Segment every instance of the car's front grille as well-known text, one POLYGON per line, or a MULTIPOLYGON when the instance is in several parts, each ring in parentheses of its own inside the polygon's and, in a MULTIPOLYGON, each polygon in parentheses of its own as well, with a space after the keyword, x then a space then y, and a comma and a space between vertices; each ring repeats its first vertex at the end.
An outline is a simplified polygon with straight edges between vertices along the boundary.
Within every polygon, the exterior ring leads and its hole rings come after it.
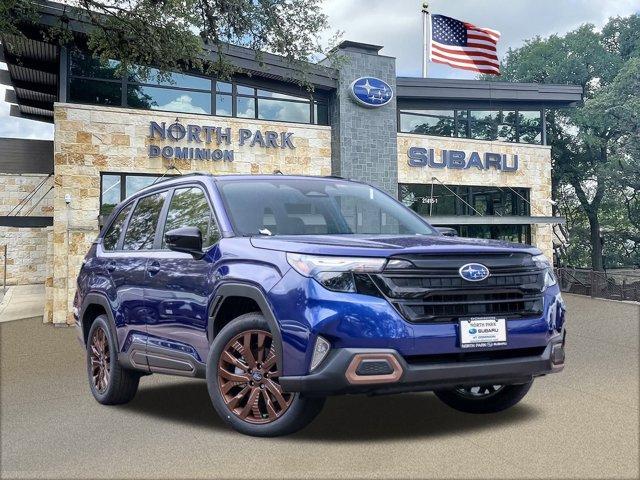
POLYGON ((434 268, 430 268, 428 256, 422 257, 416 262, 421 267, 412 269, 387 270, 372 277, 376 285, 387 299, 408 321, 417 323, 450 322, 466 317, 487 316, 499 316, 507 318, 519 318, 541 314, 543 310, 542 288, 544 279, 544 272, 535 266, 528 263, 521 257, 514 259, 509 256, 499 256, 495 255, 476 260, 486 265, 492 274, 486 279, 478 282, 470 282, 460 277, 458 271, 461 266, 468 262, 468 258, 446 258, 434 256, 434 268))

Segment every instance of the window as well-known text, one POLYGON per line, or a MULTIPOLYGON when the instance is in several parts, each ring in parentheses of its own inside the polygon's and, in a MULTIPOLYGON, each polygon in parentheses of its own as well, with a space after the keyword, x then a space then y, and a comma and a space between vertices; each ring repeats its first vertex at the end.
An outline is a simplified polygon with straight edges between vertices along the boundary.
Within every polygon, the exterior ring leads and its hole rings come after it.
POLYGON ((503 110, 465 110, 400 110, 399 115, 399 128, 401 132, 414 133, 437 136, 482 139, 480 140, 496 140, 508 142, 516 142, 540 144, 542 139, 541 130, 541 110, 529 111, 503 110))
POLYGON ((149 84, 154 84, 159 86, 163 86, 199 90, 211 90, 211 80, 207 78, 203 77, 178 73, 171 73, 167 75, 161 76, 159 71, 153 68, 143 69, 139 67, 133 67, 129 73, 129 81, 136 83, 149 84))
POLYGON ((69 92, 70 98, 79 103, 92 104, 97 104, 111 106, 121 106, 122 88, 120 82, 105 82, 94 80, 78 78, 72 78, 70 81, 70 88, 69 92))
POLYGON ((121 196, 121 176, 117 175, 103 174, 101 178, 101 195, 100 214, 105 216, 111 213, 116 205, 124 199, 121 196))
POLYGON ((161 87, 151 87, 139 85, 129 85, 127 91, 127 106, 137 108, 156 110, 202 114, 211 114, 211 96, 210 92, 202 92, 183 90, 178 90, 161 87))
POLYGON ((414 234, 427 235, 435 233, 431 228, 388 196, 369 186, 329 180, 311 179, 299 180, 282 178, 270 180, 237 181, 220 179, 219 183, 226 210, 238 235, 305 235, 309 234, 326 235, 371 234, 383 233, 394 234, 414 234))
POLYGON ((498 129, 496 115, 491 111, 472 111, 470 113, 470 137, 475 139, 488 140, 497 140, 497 131, 498 129))
POLYGON ((519 111, 518 114, 519 141, 525 143, 541 144, 541 111, 519 111))
POLYGON ((164 234, 174 229, 184 227, 195 227, 199 228, 203 239, 203 247, 209 247, 218 241, 220 236, 219 231, 205 194, 200 188, 194 187, 188 188, 181 188, 174 191, 169 207, 162 237, 162 248, 165 248, 165 243, 164 234))
POLYGON ((126 198, 134 194, 157 181, 159 177, 154 175, 138 174, 110 173, 102 173, 101 180, 101 192, 100 215, 105 216, 111 213, 114 207, 126 198))
POLYGON ((431 184, 399 184, 399 196, 402 203, 423 216, 464 215, 510 216, 528 216, 530 211, 529 204, 529 189, 525 188, 449 185, 433 184, 433 196, 431 194, 432 188, 431 184))
POLYGON ((156 68, 133 66, 122 76, 119 71, 120 62, 113 60, 103 62, 83 50, 75 49, 70 53, 68 93, 70 101, 81 103, 128 107, 152 110, 259 119, 301 123, 328 124, 328 105, 325 98, 314 98, 310 95, 279 92, 231 82, 218 81, 204 76, 181 73, 160 74, 156 68))
POLYGON ((531 244, 531 229, 530 225, 447 225, 447 227, 454 228, 459 236, 463 237, 502 240, 519 243, 531 244))
POLYGON ((455 136, 455 128, 454 111, 422 110, 404 112, 401 116, 401 132, 417 133, 438 136, 455 136))
POLYGON ((103 248, 108 251, 115 250, 122 231, 123 226, 126 219, 131 208, 131 203, 122 209, 118 214, 118 215, 103 238, 103 248))
POLYGON ((128 225, 128 227, 124 237, 123 250, 149 250, 153 248, 156 229, 160 213, 166 196, 166 192, 156 193, 139 199, 128 225))

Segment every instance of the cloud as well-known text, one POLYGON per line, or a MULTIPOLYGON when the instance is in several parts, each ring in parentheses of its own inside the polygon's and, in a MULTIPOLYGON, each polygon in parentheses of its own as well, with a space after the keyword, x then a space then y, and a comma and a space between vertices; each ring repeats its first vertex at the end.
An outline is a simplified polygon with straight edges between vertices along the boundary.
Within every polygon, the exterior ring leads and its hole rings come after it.
MULTIPOLYGON (((481 26, 496 29, 502 34, 499 44, 499 54, 503 55, 509 47, 520 47, 525 40, 539 35, 544 37, 554 33, 563 34, 584 23, 593 23, 600 28, 611 16, 627 16, 640 10, 640 0, 609 0, 601 3, 590 0, 543 0, 529 1, 483 0, 430 0, 429 5, 430 12, 449 16, 481 26)), ((344 31, 343 39, 375 44, 384 46, 381 54, 395 57, 398 76, 421 76, 422 40, 422 25, 421 6, 423 2, 419 0, 376 0, 362 1, 327 0, 324 4, 324 12, 328 15, 331 32, 325 32, 325 42, 335 30, 344 31)), ((475 74, 432 63, 429 66, 429 77, 444 78, 475 78, 475 74)))
POLYGON ((161 110, 166 110, 171 111, 193 113, 200 114, 204 114, 209 113, 199 106, 193 104, 193 99, 189 94, 184 94, 163 105, 160 105, 154 108, 161 110))

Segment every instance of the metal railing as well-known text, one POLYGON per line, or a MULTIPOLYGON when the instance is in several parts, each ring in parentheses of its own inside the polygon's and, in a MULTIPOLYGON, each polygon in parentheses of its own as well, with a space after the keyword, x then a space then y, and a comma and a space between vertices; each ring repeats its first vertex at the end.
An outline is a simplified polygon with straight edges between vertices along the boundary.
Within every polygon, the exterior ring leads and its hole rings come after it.
POLYGON ((588 269, 568 268, 563 267, 555 269, 556 274, 561 290, 565 292, 601 298, 620 300, 640 301, 640 272, 630 271, 596 271, 588 269))

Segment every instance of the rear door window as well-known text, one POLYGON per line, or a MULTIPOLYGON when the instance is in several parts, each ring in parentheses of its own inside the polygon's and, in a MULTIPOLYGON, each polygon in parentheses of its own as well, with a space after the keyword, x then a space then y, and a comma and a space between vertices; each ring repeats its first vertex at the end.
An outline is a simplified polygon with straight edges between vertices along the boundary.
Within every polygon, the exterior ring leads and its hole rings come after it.
POLYGON ((148 250, 153 249, 157 224, 167 193, 166 191, 141 198, 137 204, 128 225, 123 244, 123 250, 148 250))
POLYGON ((115 250, 123 228, 126 219, 131 209, 131 203, 122 209, 113 222, 104 236, 102 244, 104 250, 109 251, 115 250))
POLYGON ((168 210, 164 230, 162 237, 162 248, 166 248, 165 245, 164 233, 177 228, 186 227, 195 227, 199 228, 202 234, 203 242, 203 247, 208 247, 216 243, 220 237, 219 230, 205 194, 203 190, 197 187, 189 187, 185 188, 179 188, 174 191, 168 210))

